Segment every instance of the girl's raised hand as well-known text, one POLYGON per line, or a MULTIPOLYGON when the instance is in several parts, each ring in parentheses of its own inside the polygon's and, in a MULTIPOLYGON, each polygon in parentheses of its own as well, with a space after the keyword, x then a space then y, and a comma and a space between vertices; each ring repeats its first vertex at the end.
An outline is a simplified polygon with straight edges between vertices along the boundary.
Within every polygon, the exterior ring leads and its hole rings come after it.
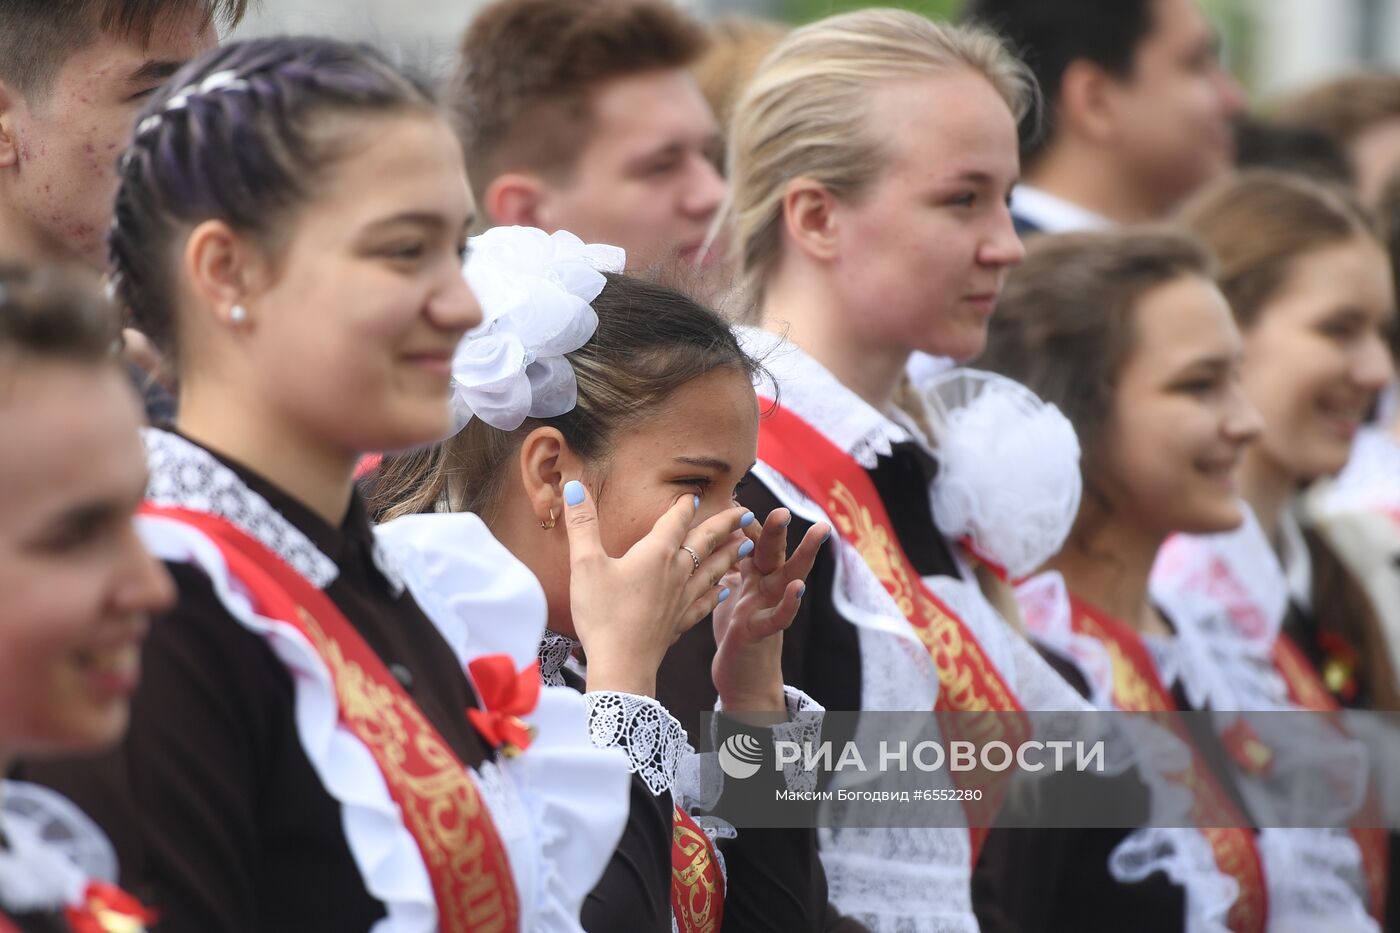
POLYGON ((805 589, 805 581, 820 547, 830 535, 830 527, 823 522, 812 526, 790 558, 786 556, 787 532, 792 517, 788 509, 775 509, 762 524, 752 523, 746 529, 757 545, 723 581, 733 595, 716 609, 714 619, 717 652, 712 665, 712 677, 725 712, 783 711, 784 707, 782 668, 782 632, 792 624, 805 589))
POLYGON ((583 484, 575 480, 564 484, 565 520, 570 552, 570 602, 574 628, 588 659, 587 690, 606 690, 654 696, 656 671, 669 647, 683 633, 714 610, 727 595, 718 584, 726 572, 756 547, 740 529, 747 510, 739 506, 723 511, 691 530, 698 503, 697 496, 683 495, 657 521, 650 532, 619 558, 611 558, 603 548, 595 503, 583 484))

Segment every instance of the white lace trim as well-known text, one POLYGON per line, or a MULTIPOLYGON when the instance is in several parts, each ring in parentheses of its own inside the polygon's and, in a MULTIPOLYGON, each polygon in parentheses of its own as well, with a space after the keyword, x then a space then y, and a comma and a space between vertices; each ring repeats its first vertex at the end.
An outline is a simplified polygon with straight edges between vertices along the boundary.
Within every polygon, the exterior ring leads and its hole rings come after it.
MULTIPOLYGON (((825 710, 823 706, 802 691, 784 684, 785 698, 788 720, 772 727, 773 740, 794 743, 801 747, 814 746, 820 741, 825 710)), ((807 792, 816 791, 817 773, 801 768, 797 762, 784 763, 784 777, 786 786, 790 791, 807 792)))
MULTIPOLYGON (((1289 583, 1280 562, 1248 507, 1243 528, 1225 535, 1175 537, 1169 540, 1153 569, 1150 592, 1176 625, 1179 674, 1192 706, 1212 709, 1222 730, 1242 711, 1296 711, 1271 656, 1288 603, 1289 583)), ((1344 826, 1365 802, 1367 769, 1365 746, 1339 733, 1320 717, 1251 717, 1249 723, 1275 755, 1267 776, 1236 772, 1236 781, 1256 819, 1266 826, 1288 826, 1315 819, 1344 826)), ((1307 829, 1265 829, 1258 837, 1270 894, 1271 930, 1315 930, 1319 917, 1337 915, 1340 930, 1375 928, 1350 922, 1365 915, 1360 853, 1345 833, 1307 829)))
POLYGON ((843 829, 819 829, 820 852, 828 878, 830 899, 842 913, 853 917, 874 933, 975 933, 979 928, 971 902, 970 871, 971 850, 967 831, 960 829, 843 829))
POLYGON ((1015 593, 1030 635, 1041 645, 1074 665, 1084 677, 1090 690, 1090 700, 1096 709, 1112 709, 1112 661, 1106 648, 1098 639, 1075 632, 1072 625, 1068 592, 1062 576, 1058 572, 1050 571, 1035 576, 1017 586, 1015 593))
MULTIPOLYGON (((966 829, 955 828, 821 829, 819 837, 834 904, 875 931, 976 931, 977 925, 970 898, 970 843, 966 829)), ((861 709, 926 712, 935 706, 939 686, 932 659, 905 616, 854 547, 836 532, 831 540, 836 568, 831 598, 838 613, 857 628, 862 679, 861 709)), ((867 467, 874 465, 876 453, 889 453, 891 443, 919 439, 854 396, 811 358, 767 334, 748 338, 780 385, 780 401, 867 467), (763 357, 763 346, 777 343, 777 350, 763 357)), ((1004 622, 971 581, 932 576, 924 581, 958 610, 1017 695, 1056 710, 1087 709, 1085 701, 1004 622)), ((770 466, 760 462, 752 472, 782 503, 806 521, 832 523, 826 512, 770 466)), ((824 818, 839 826, 839 814, 828 805, 824 818)))
POLYGON ((293 676, 295 717, 299 739, 315 772, 328 793, 342 805, 346 841, 369 893, 385 905, 386 918, 375 926, 375 933, 428 933, 436 928, 438 912, 429 876, 416 842, 403 824, 398 810, 369 749, 340 722, 334 682, 322 659, 299 631, 285 623, 257 615, 238 580, 230 575, 218 546, 194 528, 172 519, 142 516, 137 524, 148 549, 159 559, 194 564, 206 573, 220 602, 241 625, 260 636, 293 676))
POLYGON ((1323 929, 1331 933, 1379 933, 1380 927, 1367 913, 1364 900, 1366 884, 1361 868, 1361 854, 1353 838, 1343 831, 1324 829, 1265 829, 1258 834, 1257 842, 1268 887, 1269 927, 1271 933, 1308 933, 1323 929))
POLYGON ((567 684, 561 672, 573 656, 573 652, 580 646, 578 641, 547 629, 539 647, 538 656, 540 663, 540 672, 543 683, 549 686, 562 687, 567 684))
POLYGON ((601 748, 620 748, 626 754, 631 772, 640 776, 651 792, 658 795, 670 790, 675 783, 678 763, 682 755, 690 748, 686 731, 676 719, 657 701, 649 697, 606 691, 584 693, 584 700, 588 709, 589 736, 595 746, 601 748))
MULTIPOLYGON (((1211 845, 1197 829, 1152 826, 1132 832, 1111 852, 1107 867, 1112 877, 1123 883, 1139 882, 1159 870, 1185 891, 1188 931, 1226 933, 1227 912, 1238 895, 1238 884, 1217 866, 1211 845)), ((1018 586, 1016 594, 1030 633, 1038 643, 1075 665, 1087 682, 1095 708, 1114 711, 1112 662, 1106 647, 1097 639, 1073 630, 1072 605, 1062 575, 1047 571, 1018 586)), ((1132 760, 1116 764, 1112 771, 1131 765, 1150 788, 1152 822, 1160 824, 1190 819, 1191 793, 1168 776, 1179 774, 1190 760, 1191 750, 1172 734, 1146 720, 1115 720, 1114 728, 1125 731, 1124 742, 1112 744, 1132 749, 1132 760)))
POLYGON ((1149 827, 1136 830, 1119 843, 1110 854, 1108 868, 1114 878, 1123 883, 1140 882, 1156 872, 1162 872, 1185 892, 1185 933, 1228 933, 1227 914, 1240 893, 1237 880, 1218 869, 1211 844, 1198 829, 1186 828, 1149 827))
POLYGON ((1239 636, 1266 647, 1271 647, 1280 629, 1287 610, 1288 588, 1283 568, 1247 503, 1239 501, 1245 519, 1236 531, 1214 535, 1174 535, 1161 547, 1151 572, 1150 591, 1152 598, 1170 612, 1168 602, 1182 593, 1198 593, 1228 612, 1233 627, 1239 636))
MULTIPOLYGON (((715 751, 699 753, 688 747, 679 764, 673 792, 677 803, 688 812, 714 809, 723 793, 725 777, 715 751)), ((767 727, 772 742, 792 742, 802 746, 819 744, 826 709, 798 688, 783 685, 787 720, 767 727)), ((816 789, 817 773, 802 768, 799 763, 785 763, 783 769, 785 785, 790 791, 811 791, 816 789)), ((720 748, 719 719, 717 715, 711 719, 711 747, 720 748)), ((718 699, 715 704, 716 713, 724 712, 718 699)))
POLYGON ((911 429, 892 420, 896 413, 880 413, 848 388, 806 352, 781 337, 757 328, 742 327, 735 330, 747 353, 761 361, 773 381, 758 385, 759 394, 773 399, 776 385, 779 403, 822 431, 826 437, 868 469, 876 467, 878 456, 890 456, 893 444, 920 439, 911 429))
MULTIPOLYGON (((335 563, 266 500, 247 486, 236 473, 203 448, 173 433, 153 428, 142 430, 150 475, 146 499, 155 505, 204 512, 224 519, 275 553, 318 588, 325 589, 337 578, 339 571, 335 563)), ((372 548, 373 561, 396 593, 402 592, 404 584, 392 560, 377 545, 372 548)))

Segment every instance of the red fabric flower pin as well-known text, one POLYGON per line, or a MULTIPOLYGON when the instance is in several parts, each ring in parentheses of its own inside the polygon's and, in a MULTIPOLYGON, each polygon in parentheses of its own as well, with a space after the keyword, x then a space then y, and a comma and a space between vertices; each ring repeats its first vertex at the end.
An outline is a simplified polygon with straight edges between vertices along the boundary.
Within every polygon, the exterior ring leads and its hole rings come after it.
POLYGON ((493 747, 502 748, 506 757, 514 757, 529 747, 535 730, 520 718, 535 710, 541 690, 540 666, 538 660, 517 673, 512 658, 504 653, 479 657, 469 663, 468 668, 482 707, 467 709, 468 718, 483 738, 493 747))

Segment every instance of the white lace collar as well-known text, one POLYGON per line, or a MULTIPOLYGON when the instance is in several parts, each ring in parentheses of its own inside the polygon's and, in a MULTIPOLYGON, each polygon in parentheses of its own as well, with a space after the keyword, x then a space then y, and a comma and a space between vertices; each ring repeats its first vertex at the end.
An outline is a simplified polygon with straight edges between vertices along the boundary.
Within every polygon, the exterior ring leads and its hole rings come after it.
MULTIPOLYGON (((893 444, 913 441, 928 446, 918 429, 906 415, 896 409, 881 413, 843 384, 828 370, 798 346, 777 335, 757 328, 743 327, 736 330, 745 352, 758 359, 777 385, 779 403, 820 431, 825 437, 867 469, 875 468, 878 456, 890 456, 893 444)), ((772 383, 766 382, 758 386, 759 394, 772 398, 774 390, 772 383)))
POLYGON ((540 644, 538 653, 541 679, 548 686, 566 686, 562 673, 563 669, 579 645, 576 640, 550 630, 546 629, 540 644))
MULTIPOLYGON (((145 500, 159 506, 203 512, 222 518, 269 548, 319 589, 327 588, 339 575, 339 567, 302 532, 260 495, 249 487, 235 472, 203 447, 170 432, 148 427, 142 430, 150 477, 145 500)), ((373 562, 398 596, 404 589, 402 577, 388 553, 375 541, 372 546, 373 562)))
POLYGON ((1177 634, 1175 646, 1179 677, 1193 707, 1221 710, 1258 710, 1289 708, 1286 689, 1272 663, 1272 652, 1288 607, 1288 584, 1281 563, 1248 505, 1240 503, 1245 519, 1239 530, 1217 535, 1174 535, 1159 552, 1150 577, 1150 595, 1172 622, 1177 634))

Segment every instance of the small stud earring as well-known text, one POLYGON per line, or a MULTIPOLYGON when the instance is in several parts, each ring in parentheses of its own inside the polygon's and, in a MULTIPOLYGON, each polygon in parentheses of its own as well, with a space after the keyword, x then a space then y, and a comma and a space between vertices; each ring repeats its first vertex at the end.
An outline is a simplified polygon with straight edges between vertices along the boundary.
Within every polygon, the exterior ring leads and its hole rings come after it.
POLYGON ((229 318, 230 322, 236 325, 244 323, 247 319, 248 315, 246 308, 240 304, 236 304, 229 310, 229 318))
POLYGON ((547 530, 553 529, 556 524, 556 520, 552 508, 550 508, 548 521, 542 519, 539 523, 541 528, 547 530))

